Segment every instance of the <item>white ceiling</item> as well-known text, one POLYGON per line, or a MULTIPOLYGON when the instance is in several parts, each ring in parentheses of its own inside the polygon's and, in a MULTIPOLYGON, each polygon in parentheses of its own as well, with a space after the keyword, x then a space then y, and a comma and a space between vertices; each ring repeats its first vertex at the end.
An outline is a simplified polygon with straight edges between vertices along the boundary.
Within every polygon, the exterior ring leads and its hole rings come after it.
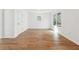
POLYGON ((46 13, 51 12, 52 14, 56 13, 61 12, 61 9, 28 9, 28 12, 35 13, 46 13))

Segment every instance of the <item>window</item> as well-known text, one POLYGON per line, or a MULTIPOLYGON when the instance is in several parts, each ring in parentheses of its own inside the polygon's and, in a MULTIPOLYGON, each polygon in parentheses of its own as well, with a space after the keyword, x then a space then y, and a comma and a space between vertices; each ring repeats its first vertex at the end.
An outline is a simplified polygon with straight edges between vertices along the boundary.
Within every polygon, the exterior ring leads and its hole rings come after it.
POLYGON ((37 20, 41 21, 41 16, 37 16, 37 20))
POLYGON ((57 13, 53 15, 53 25, 58 25, 56 26, 61 27, 61 13, 57 13))

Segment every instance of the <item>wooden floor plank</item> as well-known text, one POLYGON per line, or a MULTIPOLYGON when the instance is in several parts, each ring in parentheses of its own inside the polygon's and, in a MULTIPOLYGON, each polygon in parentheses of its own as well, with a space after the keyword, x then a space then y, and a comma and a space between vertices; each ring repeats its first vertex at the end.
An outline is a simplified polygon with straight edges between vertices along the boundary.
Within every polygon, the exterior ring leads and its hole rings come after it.
POLYGON ((17 37, 13 39, 14 38, 9 38, 1 39, 0 42, 1 40, 0 45, 0 49, 3 50, 79 50, 79 46, 74 43, 71 41, 62 36, 63 35, 58 35, 58 39, 57 36, 56 38, 54 32, 50 30, 45 29, 47 30, 43 29, 29 29, 27 30, 22 33, 17 37))

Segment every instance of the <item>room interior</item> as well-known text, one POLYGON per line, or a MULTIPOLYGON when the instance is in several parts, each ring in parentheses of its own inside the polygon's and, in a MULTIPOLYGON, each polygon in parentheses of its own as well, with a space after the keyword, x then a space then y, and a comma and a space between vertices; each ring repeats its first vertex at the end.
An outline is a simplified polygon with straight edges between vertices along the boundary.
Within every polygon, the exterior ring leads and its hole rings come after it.
POLYGON ((79 50, 79 26, 78 28, 79 22, 79 10, 77 9, 0 9, 0 49, 3 50, 79 50))

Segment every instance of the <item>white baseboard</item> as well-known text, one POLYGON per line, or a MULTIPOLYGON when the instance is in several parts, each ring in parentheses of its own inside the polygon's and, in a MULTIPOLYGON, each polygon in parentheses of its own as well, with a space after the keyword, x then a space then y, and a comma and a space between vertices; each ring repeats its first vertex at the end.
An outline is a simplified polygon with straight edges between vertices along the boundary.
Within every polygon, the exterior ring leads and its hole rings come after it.
POLYGON ((48 28, 27 28, 30 29, 50 29, 48 28))
POLYGON ((7 36, 5 37, 0 37, 1 38, 17 38, 14 36, 7 36))
POLYGON ((60 34, 68 39, 78 45, 79 45, 79 42, 75 41, 69 37, 62 33, 60 33, 60 34))
POLYGON ((17 35, 19 35, 23 32, 27 30, 28 29, 24 29, 24 30, 18 33, 16 33, 12 36, 0 36, 0 40, 2 38, 15 38, 19 36, 17 35))

